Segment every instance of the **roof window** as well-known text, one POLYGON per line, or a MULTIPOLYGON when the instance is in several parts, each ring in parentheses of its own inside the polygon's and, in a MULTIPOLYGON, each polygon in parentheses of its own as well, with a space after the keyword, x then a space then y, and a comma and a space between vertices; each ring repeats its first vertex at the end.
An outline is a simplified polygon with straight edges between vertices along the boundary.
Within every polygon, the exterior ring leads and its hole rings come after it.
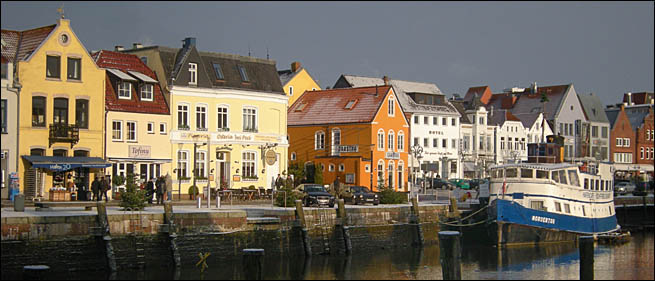
POLYGON ((241 77, 242 81, 245 82, 249 82, 248 76, 246 70, 244 66, 239 65, 238 67, 241 77))
POLYGON ((295 111, 298 112, 302 111, 306 106, 307 104, 308 103, 304 102, 300 104, 296 107, 295 111))
POLYGON ((220 80, 224 80, 224 78, 220 64, 216 63, 213 63, 213 67, 215 72, 216 78, 216 79, 220 80))
POLYGON ((358 100, 356 98, 355 100, 351 100, 346 104, 345 109, 352 109, 354 107, 358 100))

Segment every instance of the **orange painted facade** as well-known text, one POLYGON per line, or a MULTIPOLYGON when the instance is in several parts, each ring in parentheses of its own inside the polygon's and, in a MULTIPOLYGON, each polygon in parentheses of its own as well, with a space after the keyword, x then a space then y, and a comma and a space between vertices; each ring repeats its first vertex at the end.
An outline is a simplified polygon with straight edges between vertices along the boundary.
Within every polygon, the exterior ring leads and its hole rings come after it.
MULTIPOLYGON (((407 183, 408 175, 409 125, 391 87, 389 87, 384 99, 377 109, 371 122, 309 125, 289 125, 288 130, 291 159, 291 164, 303 165, 312 161, 318 169, 323 166, 323 184, 331 184, 338 175, 341 183, 371 187, 373 191, 378 191, 378 185, 390 186, 389 181, 394 189, 398 191, 408 191, 407 183), (348 146, 357 147, 357 152, 341 152, 332 146, 335 132, 340 132, 340 146, 348 146), (378 133, 382 133, 384 140, 380 151, 378 140, 378 133), (317 137, 320 143, 320 133, 324 134, 324 146, 317 144, 317 137), (394 108, 392 117, 388 112, 391 99, 394 108), (393 134, 393 146, 389 147, 389 133, 393 134), (378 174, 382 177, 383 181, 378 183, 378 174), (399 148, 399 136, 403 137, 399 148), (391 178, 388 170, 391 164, 391 178), (380 165, 383 171, 378 171, 380 165)), ((337 109, 334 114, 339 114, 337 109)))

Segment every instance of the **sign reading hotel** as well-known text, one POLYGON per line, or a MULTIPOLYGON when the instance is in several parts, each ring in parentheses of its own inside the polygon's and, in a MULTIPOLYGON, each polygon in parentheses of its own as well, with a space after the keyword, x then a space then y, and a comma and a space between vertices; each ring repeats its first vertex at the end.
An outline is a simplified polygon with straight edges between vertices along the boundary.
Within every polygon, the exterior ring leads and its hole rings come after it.
POLYGON ((130 145, 128 148, 128 152, 129 158, 150 158, 151 156, 151 147, 149 146, 144 146, 130 145))

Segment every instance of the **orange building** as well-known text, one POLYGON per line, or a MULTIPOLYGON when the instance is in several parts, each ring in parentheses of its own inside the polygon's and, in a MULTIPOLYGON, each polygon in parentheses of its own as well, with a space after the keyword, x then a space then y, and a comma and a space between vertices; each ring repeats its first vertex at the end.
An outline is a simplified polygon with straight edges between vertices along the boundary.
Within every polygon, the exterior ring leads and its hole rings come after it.
POLYGON ((290 163, 308 167, 313 164, 317 172, 322 171, 324 184, 332 183, 338 176, 341 183, 371 187, 373 191, 378 191, 378 186, 390 186, 399 191, 408 191, 407 180, 408 174, 409 126, 392 86, 384 86, 337 89, 306 92, 288 109, 288 126, 290 163))

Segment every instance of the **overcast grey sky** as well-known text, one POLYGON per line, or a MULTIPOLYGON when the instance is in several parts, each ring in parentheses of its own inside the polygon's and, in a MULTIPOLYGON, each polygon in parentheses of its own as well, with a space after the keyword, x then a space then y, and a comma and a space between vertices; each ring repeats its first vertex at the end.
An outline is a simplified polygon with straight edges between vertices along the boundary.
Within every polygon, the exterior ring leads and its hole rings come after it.
POLYGON ((494 93, 513 86, 527 87, 534 81, 543 86, 573 83, 578 93, 597 93, 606 105, 619 102, 624 92, 654 91, 654 2, 244 2, 19 2, 2 1, 1 22, 3 29, 23 30, 55 23, 58 16, 56 10, 63 3, 66 17, 88 50, 112 49, 116 45, 131 46, 133 42, 179 48, 184 37, 196 37, 199 50, 247 55, 249 45, 253 56, 265 59, 267 46, 272 60, 276 60, 278 69, 288 69, 292 61, 300 61, 323 87, 332 86, 341 74, 381 77, 387 75, 394 79, 435 83, 445 94, 464 93, 470 86, 489 85, 494 93))

